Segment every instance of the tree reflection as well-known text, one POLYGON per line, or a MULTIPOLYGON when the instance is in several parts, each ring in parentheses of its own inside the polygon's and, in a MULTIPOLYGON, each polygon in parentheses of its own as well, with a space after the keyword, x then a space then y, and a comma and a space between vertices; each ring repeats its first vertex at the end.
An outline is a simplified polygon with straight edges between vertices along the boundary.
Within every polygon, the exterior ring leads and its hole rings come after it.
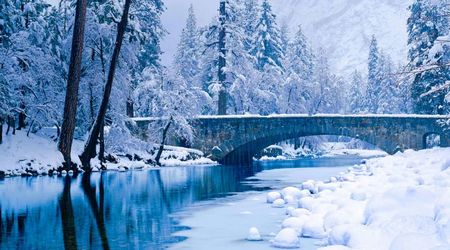
POLYGON ((77 249, 76 234, 73 205, 72 206, 71 189, 71 176, 66 176, 64 182, 64 186, 62 194, 59 200, 59 205, 61 213, 63 232, 64 246, 66 250, 77 249))
POLYGON ((104 250, 108 250, 110 249, 108 241, 105 222, 104 211, 104 194, 105 196, 104 187, 104 182, 103 180, 104 174, 100 174, 100 181, 98 186, 99 188, 99 202, 97 202, 96 193, 96 187, 91 184, 91 173, 84 173, 82 176, 82 181, 81 183, 83 192, 87 198, 93 214, 95 219, 98 231, 100 235, 102 246, 104 250))

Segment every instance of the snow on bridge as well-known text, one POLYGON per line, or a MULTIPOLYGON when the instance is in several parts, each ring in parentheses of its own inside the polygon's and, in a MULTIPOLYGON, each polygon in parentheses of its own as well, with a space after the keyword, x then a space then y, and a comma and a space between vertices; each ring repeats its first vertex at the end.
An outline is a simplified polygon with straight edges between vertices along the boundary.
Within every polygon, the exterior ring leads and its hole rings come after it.
MULTIPOLYGON (((299 115, 272 115, 268 116, 250 115, 204 116, 199 116, 189 120, 194 129, 195 137, 193 142, 188 146, 201 150, 212 159, 224 164, 247 164, 252 161, 253 156, 267 146, 286 140, 305 136, 324 135, 336 135, 357 138, 372 144, 392 154, 399 150, 410 149, 420 150, 426 147, 425 139, 432 134, 440 135, 440 145, 444 147, 450 146, 450 132, 443 124, 450 119, 450 116, 428 115, 411 115, 401 114, 397 115, 385 114, 344 115, 336 114, 327 114, 307 115, 301 114, 299 115)), ((138 128, 133 132, 145 140, 149 124, 166 118, 150 118, 134 118, 138 128)), ((180 145, 179 140, 172 137, 171 144, 180 145)))

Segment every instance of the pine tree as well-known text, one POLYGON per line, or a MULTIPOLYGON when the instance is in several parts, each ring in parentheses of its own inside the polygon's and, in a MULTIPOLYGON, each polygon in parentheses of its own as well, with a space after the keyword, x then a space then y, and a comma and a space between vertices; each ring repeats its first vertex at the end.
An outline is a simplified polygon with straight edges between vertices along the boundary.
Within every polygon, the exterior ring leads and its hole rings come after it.
POLYGON ((349 96, 349 109, 350 113, 355 114, 356 114, 360 113, 363 107, 363 97, 364 99, 363 91, 363 87, 364 81, 362 76, 361 73, 356 70, 352 73, 351 80, 349 96))
MULTIPOLYGON (((437 3, 423 0, 416 0, 410 7, 411 16, 409 17, 407 25, 408 35, 408 44, 409 50, 408 55, 411 70, 417 70, 429 64, 431 58, 428 58, 431 47, 432 48, 438 37, 448 33, 448 20, 444 12, 444 2, 437 3)), ((445 107, 445 92, 437 92, 427 95, 424 94, 437 87, 445 83, 450 77, 448 67, 441 68, 430 70, 415 75, 412 85, 411 93, 413 102, 413 108, 415 113, 432 114, 443 114, 445 107)))
POLYGON ((286 45, 287 54, 285 62, 285 67, 286 67, 284 88, 282 100, 283 106, 282 111, 289 113, 302 113, 306 112, 306 100, 310 98, 311 93, 308 92, 307 86, 312 81, 314 64, 314 58, 312 51, 308 42, 302 31, 300 26, 292 42, 286 45))
POLYGON ((245 51, 249 52, 252 50, 254 42, 253 39, 254 39, 254 35, 256 32, 257 20, 258 19, 254 18, 258 16, 258 1, 256 0, 244 0, 244 7, 242 15, 242 24, 244 32, 244 47, 245 51))
POLYGON ((291 44, 290 49, 288 54, 288 67, 302 78, 306 80, 310 80, 313 72, 314 62, 314 56, 310 45, 307 39, 303 33, 301 27, 299 27, 297 32, 292 43, 291 44))
POLYGON ((186 25, 182 32, 180 41, 178 45, 178 49, 175 58, 175 66, 177 73, 187 81, 193 87, 197 87, 201 88, 203 86, 195 86, 196 79, 200 71, 200 61, 201 51, 200 44, 201 46, 200 35, 199 30, 197 26, 196 19, 193 6, 191 5, 188 12, 188 17, 186 21, 186 25))
POLYGON ((268 0, 264 0, 261 7, 259 18, 258 22, 256 26, 256 35, 254 39, 252 54, 256 57, 257 63, 257 68, 262 71, 267 65, 274 67, 279 71, 283 71, 283 66, 282 64, 284 56, 282 46, 281 35, 276 20, 276 16, 272 12, 272 8, 268 0))
POLYGON ((380 91, 377 106, 378 108, 377 113, 384 114, 395 114, 400 113, 400 107, 398 97, 398 91, 396 75, 394 71, 392 60, 388 56, 382 55, 380 62, 380 69, 381 67, 380 73, 383 74, 379 76, 380 91))
POLYGON ((381 56, 378 48, 378 44, 375 36, 373 36, 370 45, 369 49, 368 66, 368 74, 366 96, 364 102, 364 108, 367 112, 372 113, 376 113, 378 110, 378 101, 380 90, 381 90, 379 80, 380 82, 380 58, 381 56))

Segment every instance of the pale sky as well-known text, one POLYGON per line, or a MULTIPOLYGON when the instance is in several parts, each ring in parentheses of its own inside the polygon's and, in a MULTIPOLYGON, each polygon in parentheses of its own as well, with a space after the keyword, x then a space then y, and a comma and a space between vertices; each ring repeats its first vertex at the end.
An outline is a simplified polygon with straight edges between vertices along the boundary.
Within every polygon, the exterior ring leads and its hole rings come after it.
POLYGON ((195 13, 197 17, 198 26, 202 26, 208 24, 216 13, 219 5, 219 0, 164 0, 167 9, 166 10, 162 17, 162 22, 164 27, 169 33, 162 42, 161 46, 164 53, 162 57, 162 61, 165 66, 168 66, 172 63, 174 54, 176 50, 181 31, 184 27, 187 16, 188 9, 191 4, 193 4, 195 13))

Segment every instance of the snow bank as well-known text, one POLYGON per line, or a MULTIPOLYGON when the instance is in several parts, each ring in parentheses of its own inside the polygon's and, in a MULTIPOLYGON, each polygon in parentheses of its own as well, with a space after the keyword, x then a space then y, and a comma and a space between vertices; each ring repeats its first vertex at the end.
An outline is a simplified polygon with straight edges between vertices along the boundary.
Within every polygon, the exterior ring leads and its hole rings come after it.
MULTIPOLYGON (((31 133, 27 136, 25 131, 16 131, 15 135, 10 134, 4 135, 3 142, 0 146, 0 177, 4 176, 8 177, 21 175, 25 176, 38 175, 44 175, 56 171, 63 161, 62 155, 57 149, 57 143, 48 134, 44 133, 35 134, 31 133)), ((175 166, 198 165, 216 164, 215 162, 203 156, 202 152, 197 150, 184 148, 167 146, 163 152, 161 158, 161 164, 164 166, 175 166)), ((107 170, 125 171, 129 169, 141 169, 154 167, 153 160, 154 156, 144 151, 138 151, 131 149, 129 153, 120 156, 114 155, 114 159, 106 164, 107 170)), ((84 143, 79 140, 74 140, 72 148, 72 159, 76 164, 81 165, 78 156, 82 151, 84 143)), ((91 163, 94 167, 94 171, 99 171, 101 164, 96 158, 91 163)))
POLYGON ((271 243, 275 247, 298 247, 302 237, 313 238, 318 240, 322 250, 358 249, 371 250, 397 250, 450 249, 450 149, 435 148, 430 150, 416 151, 409 150, 403 153, 369 160, 364 165, 356 165, 324 182, 310 180, 304 182, 300 185, 301 191, 293 187, 287 187, 279 192, 284 200, 286 196, 297 201, 295 206, 287 211, 287 217, 281 224, 282 229, 271 243))

